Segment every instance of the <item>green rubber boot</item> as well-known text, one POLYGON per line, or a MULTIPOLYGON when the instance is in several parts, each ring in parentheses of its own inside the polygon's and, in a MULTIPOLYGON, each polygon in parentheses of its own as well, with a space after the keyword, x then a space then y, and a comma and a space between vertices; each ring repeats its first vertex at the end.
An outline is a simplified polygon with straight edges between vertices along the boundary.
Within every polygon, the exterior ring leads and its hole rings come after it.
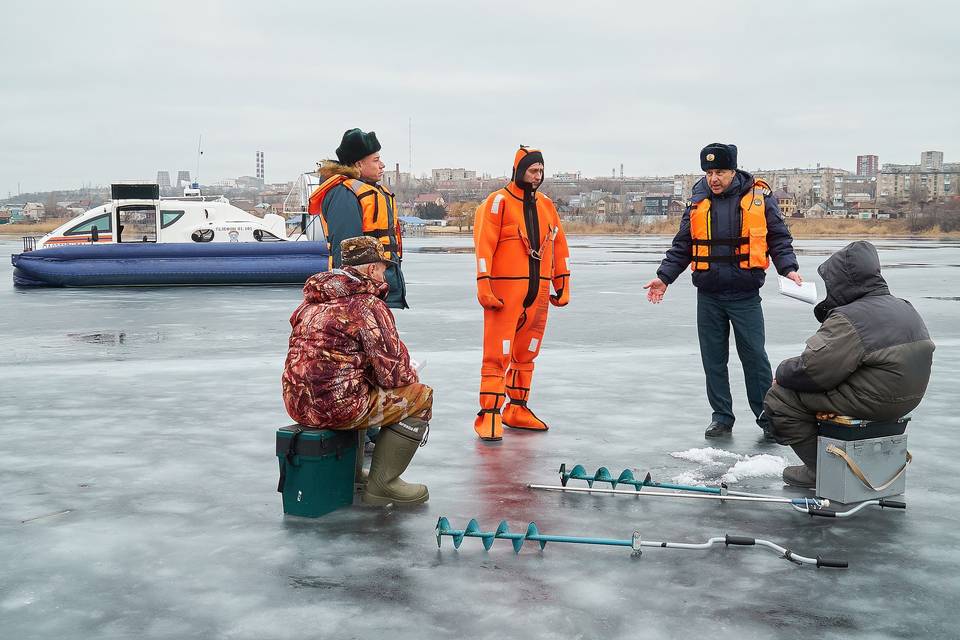
POLYGON ((398 506, 416 505, 427 501, 429 497, 428 489, 424 484, 408 483, 398 477, 405 471, 421 443, 425 441, 428 430, 428 422, 415 418, 406 418, 398 423, 381 429, 376 442, 366 485, 362 498, 363 505, 384 506, 392 503, 398 506))

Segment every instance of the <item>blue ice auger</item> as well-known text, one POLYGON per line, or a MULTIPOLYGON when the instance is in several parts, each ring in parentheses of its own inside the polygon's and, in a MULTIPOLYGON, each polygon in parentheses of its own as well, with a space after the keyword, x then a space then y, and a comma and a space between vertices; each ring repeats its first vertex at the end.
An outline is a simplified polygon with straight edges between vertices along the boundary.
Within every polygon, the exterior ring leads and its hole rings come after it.
POLYGON ((541 533, 534 522, 530 522, 525 533, 511 533, 507 521, 501 521, 495 531, 482 531, 476 519, 471 519, 464 530, 451 529, 447 517, 440 517, 435 530, 438 549, 443 536, 451 536, 455 549, 459 548, 465 537, 480 538, 485 550, 489 550, 496 539, 507 539, 511 541, 515 553, 519 553, 526 539, 537 542, 542 551, 548 542, 631 547, 634 556, 640 557, 642 547, 696 550, 704 550, 721 543, 727 546, 756 546, 768 548, 779 554, 780 557, 797 564, 810 564, 820 567, 847 568, 847 561, 826 559, 819 556, 813 558, 799 555, 770 541, 748 537, 728 535, 710 538, 705 543, 682 543, 642 540, 638 531, 634 531, 630 539, 620 539, 549 535, 541 533))
POLYGON ((576 465, 570 473, 566 473, 565 465, 560 465, 561 485, 527 484, 530 489, 575 493, 608 494, 650 498, 689 499, 758 503, 777 503, 791 506, 796 511, 813 516, 836 518, 847 518, 869 506, 902 510, 906 509, 906 502, 884 498, 866 501, 844 511, 832 510, 830 499, 811 497, 795 498, 729 491, 724 486, 719 488, 673 485, 649 482, 649 473, 644 481, 636 481, 629 469, 622 472, 619 478, 614 480, 607 469, 602 466, 593 476, 589 476, 581 465, 576 465), (592 487, 594 482, 608 482, 612 484, 633 484, 635 491, 613 488, 609 489, 592 487), (587 481, 589 487, 571 487, 566 485, 568 479, 581 479, 587 481), (641 491, 641 488, 648 486, 656 489, 641 491), (659 488, 674 489, 673 491, 658 491, 659 488))
POLYGON ((530 522, 525 533, 511 533, 507 521, 501 521, 495 532, 482 532, 476 519, 471 519, 464 530, 452 530, 446 517, 441 517, 437 523, 436 534, 438 547, 440 547, 441 537, 447 535, 453 538, 454 547, 458 550, 465 536, 480 538, 485 550, 489 550, 492 546, 495 539, 510 539, 515 552, 519 552, 526 540, 532 540, 539 543, 542 550, 548 542, 558 542, 621 546, 631 546, 631 540, 617 540, 613 539, 561 536, 553 536, 541 534, 534 522, 530 522))
POLYGON ((583 465, 577 464, 567 473, 565 462, 560 467, 559 472, 562 486, 566 486, 570 479, 587 481, 588 487, 592 488, 595 482, 609 483, 614 490, 618 484, 631 485, 639 492, 643 487, 648 487, 706 493, 718 495, 754 495, 728 491, 725 483, 718 487, 695 486, 656 482, 652 480, 651 473, 647 473, 643 480, 637 480, 630 469, 623 470, 615 479, 606 467, 600 467, 593 476, 589 475, 583 465))

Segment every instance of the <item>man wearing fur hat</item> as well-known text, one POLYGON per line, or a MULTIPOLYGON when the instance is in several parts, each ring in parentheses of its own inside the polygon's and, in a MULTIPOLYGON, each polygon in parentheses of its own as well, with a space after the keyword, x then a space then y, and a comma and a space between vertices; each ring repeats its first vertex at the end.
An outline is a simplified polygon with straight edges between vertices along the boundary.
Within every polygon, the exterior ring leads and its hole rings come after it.
POLYGON ((364 235, 377 238, 391 263, 385 277, 390 289, 386 302, 391 308, 407 308, 404 278, 401 270, 402 244, 400 225, 393 194, 381 184, 384 166, 380 156, 381 146, 374 131, 364 132, 356 128, 345 131, 340 146, 336 149, 337 161, 325 160, 318 171, 324 181, 310 197, 308 211, 318 216, 330 250, 330 269, 341 266, 340 244, 344 239, 364 235))
POLYGON ((705 176, 694 185, 692 198, 682 218, 679 230, 657 271, 657 276, 645 285, 648 300, 655 304, 661 302, 668 286, 690 265, 694 285, 697 289, 697 325, 702 364, 705 373, 707 397, 712 409, 712 419, 705 432, 706 437, 730 436, 735 420, 728 377, 729 337, 732 325, 738 354, 743 367, 749 404, 767 441, 773 440, 769 422, 763 414, 763 399, 772 382, 771 368, 765 349, 765 330, 759 290, 765 282, 765 273, 771 257, 779 273, 799 284, 801 280, 790 234, 769 185, 737 167, 737 147, 731 144, 712 143, 701 150, 700 160, 705 176))

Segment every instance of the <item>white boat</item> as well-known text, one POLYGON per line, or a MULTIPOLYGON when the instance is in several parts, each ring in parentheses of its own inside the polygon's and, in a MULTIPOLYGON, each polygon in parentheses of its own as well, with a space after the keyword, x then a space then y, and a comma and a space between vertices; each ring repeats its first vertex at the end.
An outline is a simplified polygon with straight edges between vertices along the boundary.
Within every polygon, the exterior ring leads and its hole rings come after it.
POLYGON ((313 274, 326 270, 329 256, 325 242, 312 241, 302 232, 288 239, 283 217, 272 213, 259 218, 231 205, 226 198, 187 194, 180 198, 160 198, 157 184, 114 184, 111 202, 90 210, 42 237, 24 237, 24 253, 11 255, 14 283, 23 287, 148 286, 207 284, 261 284, 302 283, 313 274))
POLYGON ((186 189, 183 197, 159 197, 159 187, 153 184, 114 184, 112 188, 112 200, 86 212, 39 238, 24 238, 24 250, 29 251, 49 247, 117 243, 179 243, 288 241, 284 217, 269 213, 260 218, 231 205, 228 199, 222 196, 210 197, 199 195, 199 189, 186 189))

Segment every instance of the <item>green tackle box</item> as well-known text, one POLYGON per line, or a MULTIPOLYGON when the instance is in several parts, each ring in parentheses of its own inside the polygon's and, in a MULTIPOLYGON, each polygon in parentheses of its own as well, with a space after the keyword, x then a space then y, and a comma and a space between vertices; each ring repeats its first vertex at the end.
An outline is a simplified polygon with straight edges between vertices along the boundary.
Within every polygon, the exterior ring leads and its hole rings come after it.
POLYGON ((294 424, 278 429, 276 436, 276 449, 280 470, 278 490, 282 495, 284 514, 314 518, 352 504, 354 495, 354 482, 357 445, 357 434, 354 430, 342 431, 311 428, 294 424))

